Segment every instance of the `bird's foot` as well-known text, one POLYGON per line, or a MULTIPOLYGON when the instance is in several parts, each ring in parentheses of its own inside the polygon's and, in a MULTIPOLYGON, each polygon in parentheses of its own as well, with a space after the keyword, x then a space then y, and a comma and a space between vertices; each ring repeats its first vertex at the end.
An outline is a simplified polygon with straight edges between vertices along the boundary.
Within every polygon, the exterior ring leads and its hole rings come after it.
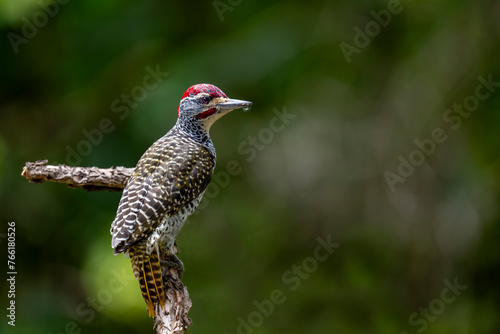
POLYGON ((160 261, 161 266, 172 268, 178 271, 179 275, 179 278, 183 278, 182 277, 184 270, 184 266, 182 262, 176 255, 172 254, 171 254, 164 260, 160 261))

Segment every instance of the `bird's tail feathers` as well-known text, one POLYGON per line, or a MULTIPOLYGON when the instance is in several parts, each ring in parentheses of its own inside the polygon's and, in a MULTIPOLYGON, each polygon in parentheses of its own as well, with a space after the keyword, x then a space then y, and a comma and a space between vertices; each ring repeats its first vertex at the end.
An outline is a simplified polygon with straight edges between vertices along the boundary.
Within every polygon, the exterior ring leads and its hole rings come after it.
POLYGON ((158 303, 163 309, 165 297, 163 286, 162 273, 159 258, 155 248, 149 256, 144 252, 139 252, 135 247, 129 248, 129 253, 135 278, 139 280, 140 288, 148 309, 149 316, 154 317, 155 313, 155 304, 158 303))

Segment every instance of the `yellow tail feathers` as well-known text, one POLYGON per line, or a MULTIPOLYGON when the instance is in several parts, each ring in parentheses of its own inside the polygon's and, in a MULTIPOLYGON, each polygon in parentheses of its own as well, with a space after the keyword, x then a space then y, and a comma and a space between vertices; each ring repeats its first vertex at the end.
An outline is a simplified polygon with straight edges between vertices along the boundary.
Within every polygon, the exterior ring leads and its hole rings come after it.
POLYGON ((141 249, 137 246, 129 249, 129 254, 131 259, 134 275, 139 281, 141 292, 146 303, 149 316, 154 317, 155 313, 155 304, 158 303, 163 309, 165 297, 160 263, 159 260, 158 255, 155 250, 148 256, 143 251, 145 247, 141 249))

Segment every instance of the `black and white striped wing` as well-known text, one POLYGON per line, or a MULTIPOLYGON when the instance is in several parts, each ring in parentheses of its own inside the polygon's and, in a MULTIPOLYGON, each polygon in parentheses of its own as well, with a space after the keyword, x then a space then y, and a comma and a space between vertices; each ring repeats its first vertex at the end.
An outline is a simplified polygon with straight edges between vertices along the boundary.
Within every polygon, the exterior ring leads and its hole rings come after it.
POLYGON ((177 136, 170 136, 166 135, 151 146, 140 159, 132 176, 126 186, 118 207, 117 215, 111 226, 112 244, 115 254, 124 252, 137 241, 148 237, 160 223, 165 216, 171 216, 178 212, 183 206, 197 198, 207 187, 211 179, 215 159, 208 149, 203 146, 177 136))

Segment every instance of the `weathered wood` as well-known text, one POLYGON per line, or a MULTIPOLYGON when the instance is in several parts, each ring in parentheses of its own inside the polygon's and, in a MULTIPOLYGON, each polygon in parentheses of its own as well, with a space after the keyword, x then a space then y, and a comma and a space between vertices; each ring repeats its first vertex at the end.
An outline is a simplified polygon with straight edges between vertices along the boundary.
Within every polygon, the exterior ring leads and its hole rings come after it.
MULTIPOLYGON (((113 168, 81 167, 73 167, 65 165, 47 165, 47 159, 34 162, 26 162, 21 175, 33 183, 42 183, 46 181, 64 183, 73 188, 80 188, 90 191, 122 191, 133 172, 134 168, 118 167, 113 168)), ((181 281, 180 273, 174 268, 162 266, 162 270, 165 295, 165 304, 162 309, 159 305, 155 305, 155 311, 154 328, 158 334, 179 334, 184 333, 192 322, 187 315, 192 305, 187 288, 181 281)))
POLYGON ((33 162, 26 162, 21 175, 28 179, 31 183, 42 183, 45 181, 64 183, 68 185, 68 187, 75 188, 79 187, 89 191, 121 191, 132 174, 134 168, 118 167, 111 168, 85 167, 73 167, 65 165, 47 165, 47 160, 33 162))
MULTIPOLYGON (((188 326, 192 324, 192 322, 188 315, 187 315, 192 305, 187 288, 185 286, 181 281, 180 273, 176 269, 167 267, 162 267, 162 275, 164 284, 165 298, 165 303, 163 309, 159 308, 159 304, 155 305, 155 314, 156 314, 154 327, 158 334, 169 334, 173 333, 177 334, 181 334, 185 332, 188 326)), ((164 254, 160 254, 161 260, 164 261, 169 259, 164 257, 164 254)), ((174 246, 174 253, 178 254, 177 246, 174 246)))

